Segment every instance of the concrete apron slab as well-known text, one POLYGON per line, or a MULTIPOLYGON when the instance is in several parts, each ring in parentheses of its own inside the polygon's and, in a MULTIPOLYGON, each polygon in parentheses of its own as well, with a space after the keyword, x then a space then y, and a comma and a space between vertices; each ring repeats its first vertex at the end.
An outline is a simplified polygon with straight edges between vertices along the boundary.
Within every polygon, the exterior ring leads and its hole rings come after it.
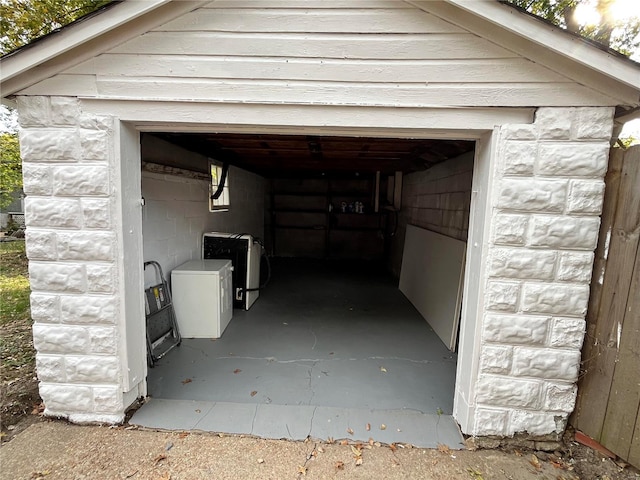
POLYGON ((155 428, 249 434, 267 438, 303 439, 309 435, 322 440, 348 438, 365 442, 370 438, 384 443, 405 442, 424 447, 434 447, 441 443, 453 448, 461 447, 462 437, 452 417, 456 362, 456 355, 448 351, 427 323, 397 289, 397 282, 367 265, 361 266, 292 260, 274 264, 272 282, 249 311, 235 310, 233 319, 220 339, 184 339, 182 345, 165 356, 148 374, 149 401, 130 419, 132 424, 155 428))
POLYGON ((463 439, 458 427, 451 415, 427 414, 411 410, 380 410, 299 405, 247 404, 224 402, 200 402, 184 400, 156 399, 152 398, 134 414, 129 423, 148 428, 167 430, 192 430, 233 434, 243 434, 272 439, 304 440, 308 437, 323 441, 346 439, 353 441, 367 442, 371 439, 381 443, 408 443, 420 448, 436 448, 440 445, 446 445, 452 449, 463 449, 463 439))

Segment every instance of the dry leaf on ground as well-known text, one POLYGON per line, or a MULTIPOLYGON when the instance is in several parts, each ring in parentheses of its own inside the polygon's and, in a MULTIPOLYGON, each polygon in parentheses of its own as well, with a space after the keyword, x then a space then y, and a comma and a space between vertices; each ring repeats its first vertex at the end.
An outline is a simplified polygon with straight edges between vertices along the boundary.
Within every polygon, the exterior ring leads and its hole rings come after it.
POLYGON ((442 453, 449 454, 451 453, 451 449, 446 445, 442 444, 438 444, 437 450, 442 453))
POLYGON ((258 392, 254 390, 254 392, 253 390, 250 394, 251 397, 255 396, 258 392))
POLYGON ((298 474, 304 476, 306 475, 308 468, 304 466, 299 466, 298 469, 298 474))
POLYGON ((347 432, 349 435, 353 435, 354 433, 353 429, 349 428, 347 428, 347 432))
POLYGON ((241 372, 243 370, 239 369, 236 369, 232 372, 235 374, 237 374, 241 372))
POLYGON ((484 480, 481 472, 472 468, 467 468, 467 471, 474 480, 484 480))
POLYGON ((192 382, 192 379, 190 378, 188 378, 184 380, 180 383, 184 384, 187 384, 192 382))
POLYGON ((335 466, 336 469, 339 470, 343 470, 344 468, 344 463, 341 461, 336 461, 335 466))
POLYGON ((534 466, 537 471, 540 471, 542 468, 539 460, 536 455, 532 454, 530 459, 529 462, 532 466, 534 466))
POLYGON ((370 423, 367 423, 366 426, 366 431, 370 431, 371 427, 370 423))
POLYGON ((380 429, 381 430, 386 430, 386 428, 387 428, 385 424, 381 424, 380 429))
POLYGON ((158 454, 153 460, 156 464, 167 458, 168 457, 164 454, 158 454))

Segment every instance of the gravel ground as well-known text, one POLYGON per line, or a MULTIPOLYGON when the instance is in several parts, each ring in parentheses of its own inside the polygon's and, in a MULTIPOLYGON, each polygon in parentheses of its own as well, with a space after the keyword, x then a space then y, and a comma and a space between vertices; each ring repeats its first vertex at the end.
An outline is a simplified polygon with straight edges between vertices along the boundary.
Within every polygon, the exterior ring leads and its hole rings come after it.
POLYGON ((494 450, 456 451, 377 445, 349 445, 262 439, 234 436, 220 436, 211 434, 147 431, 124 427, 77 426, 60 421, 42 421, 32 425, 0 448, 0 471, 3 479, 140 479, 160 480, 201 479, 330 479, 334 478, 365 479, 377 478, 394 479, 458 479, 573 480, 579 477, 548 460, 540 460, 531 453, 510 453, 494 450))

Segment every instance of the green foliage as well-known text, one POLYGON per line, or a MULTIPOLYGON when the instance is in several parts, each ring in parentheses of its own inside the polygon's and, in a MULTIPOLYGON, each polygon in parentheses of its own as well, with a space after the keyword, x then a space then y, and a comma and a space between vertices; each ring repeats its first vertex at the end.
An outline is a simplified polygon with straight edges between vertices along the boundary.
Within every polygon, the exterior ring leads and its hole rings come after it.
POLYGON ((27 269, 27 262, 24 241, 0 242, 0 326, 15 320, 29 319, 29 302, 30 290, 27 269))
POLYGON ((505 0, 508 2, 518 6, 537 16, 544 18, 561 27, 616 50, 628 56, 634 53, 640 46, 640 19, 631 17, 624 20, 616 20, 610 15, 608 7, 616 0, 597 0, 596 8, 600 14, 601 20, 599 24, 587 26, 579 25, 574 16, 576 8, 581 4, 588 4, 589 0, 505 0))
POLYGON ((624 137, 620 137, 617 141, 614 147, 626 149, 631 148, 631 147, 636 145, 640 145, 640 138, 638 138, 631 136, 628 136, 624 137))
MULTIPOLYGON (((35 354, 32 342, 32 321, 30 315, 29 303, 30 289, 27 270, 27 261, 24 241, 0 243, 0 363, 2 367, 0 371, 0 380, 3 384, 21 378, 32 378, 35 364, 35 354)), ((3 399, 3 408, 7 402, 3 399)), ((6 413, 4 407, 1 413, 6 413)))
POLYGON ((20 47, 97 9, 106 4, 111 3, 111 0, 0 0, 0 30, 2 34, 0 38, 0 53, 4 54, 12 51, 20 47))
POLYGON ((0 136, 0 209, 5 208, 12 203, 13 199, 11 195, 14 192, 22 188, 22 171, 20 151, 17 134, 1 133, 0 136))

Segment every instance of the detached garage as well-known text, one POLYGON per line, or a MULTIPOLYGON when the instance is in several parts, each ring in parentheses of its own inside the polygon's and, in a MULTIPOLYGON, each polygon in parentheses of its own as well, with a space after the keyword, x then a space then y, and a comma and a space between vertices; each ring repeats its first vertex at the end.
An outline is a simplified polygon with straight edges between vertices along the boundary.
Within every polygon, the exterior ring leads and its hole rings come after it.
POLYGON ((357 3, 340 1, 179 1, 118 2, 2 59, 2 99, 16 103, 20 116, 27 236, 38 374, 46 414, 81 422, 120 422, 136 398, 151 398, 136 415, 142 424, 292 438, 349 436, 430 445, 455 442, 456 429, 473 436, 528 434, 534 437, 561 434, 574 407, 589 290, 610 145, 617 122, 640 105, 640 67, 617 54, 606 52, 499 2, 366 0, 357 3), (232 255, 234 312, 222 335, 187 336, 151 368, 147 359, 145 291, 153 282, 143 263, 157 260, 168 279, 187 262, 219 259, 232 255), (241 244, 259 253, 242 265, 229 251, 241 244))

